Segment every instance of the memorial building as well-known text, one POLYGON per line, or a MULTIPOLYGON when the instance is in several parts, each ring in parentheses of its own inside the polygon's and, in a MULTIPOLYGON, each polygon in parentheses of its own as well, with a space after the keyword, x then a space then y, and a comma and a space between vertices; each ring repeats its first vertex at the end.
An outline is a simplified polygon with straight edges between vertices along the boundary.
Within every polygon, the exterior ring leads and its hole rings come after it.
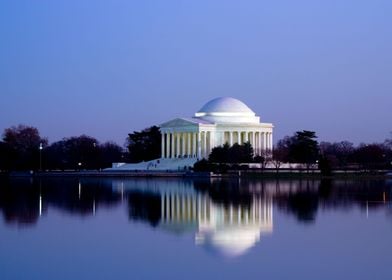
POLYGON ((260 122, 260 117, 245 104, 241 101, 237 99, 229 97, 220 97, 212 100, 207 103, 197 112, 190 118, 177 118, 164 123, 160 125, 162 137, 161 158, 207 158, 214 147, 221 146, 227 143, 231 146, 236 143, 241 144, 248 142, 252 145, 255 155, 260 155, 263 150, 272 150, 273 144, 273 124, 260 122))
POLYGON ((227 144, 231 146, 236 143, 241 144, 248 142, 252 145, 255 156, 262 155, 263 151, 273 150, 273 124, 260 122, 260 117, 245 104, 240 100, 230 97, 220 97, 212 100, 207 103, 192 117, 180 117, 166 122, 160 125, 161 137, 161 157, 147 162, 133 163, 113 163, 113 167, 106 170, 110 171, 133 170, 139 171, 180 170, 188 170, 192 168, 195 162, 203 158, 207 159, 213 148, 227 144))

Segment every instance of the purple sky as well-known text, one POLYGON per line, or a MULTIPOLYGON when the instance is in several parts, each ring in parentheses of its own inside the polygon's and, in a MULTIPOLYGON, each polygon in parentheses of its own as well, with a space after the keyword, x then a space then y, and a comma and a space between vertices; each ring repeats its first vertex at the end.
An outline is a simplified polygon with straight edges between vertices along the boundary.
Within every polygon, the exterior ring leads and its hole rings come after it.
POLYGON ((21 123, 35 126, 52 142, 62 138, 84 134, 93 136, 102 141, 111 140, 123 144, 128 133, 180 116, 189 117, 209 100, 219 96, 232 96, 245 102, 266 122, 275 123, 275 141, 302 128, 316 131, 320 139, 330 141, 350 140, 355 143, 382 141, 392 134, 392 1, 344 0, 316 1, 312 0, 242 1, 227 0, 169 1, 82 1, 78 0, 56 1, 23 1, 0 1, 0 130, 21 123))

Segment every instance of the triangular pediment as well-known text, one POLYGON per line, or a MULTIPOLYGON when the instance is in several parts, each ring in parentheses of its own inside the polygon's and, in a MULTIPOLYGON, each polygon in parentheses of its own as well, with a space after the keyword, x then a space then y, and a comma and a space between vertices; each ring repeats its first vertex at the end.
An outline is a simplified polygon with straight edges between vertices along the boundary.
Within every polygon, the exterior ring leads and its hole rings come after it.
POLYGON ((195 121, 192 120, 180 118, 176 118, 176 119, 171 120, 160 125, 161 128, 172 127, 181 127, 194 126, 198 126, 199 124, 196 119, 195 121))

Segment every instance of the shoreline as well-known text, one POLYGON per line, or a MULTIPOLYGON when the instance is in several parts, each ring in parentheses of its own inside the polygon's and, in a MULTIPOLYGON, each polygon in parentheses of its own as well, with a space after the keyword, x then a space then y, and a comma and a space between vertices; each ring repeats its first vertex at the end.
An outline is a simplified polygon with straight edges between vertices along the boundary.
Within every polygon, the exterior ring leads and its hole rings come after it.
POLYGON ((64 177, 123 177, 162 178, 168 177, 185 178, 240 178, 263 179, 392 179, 392 171, 387 170, 367 171, 340 171, 334 172, 330 175, 324 175, 314 170, 307 171, 303 170, 280 171, 276 173, 276 170, 251 170, 231 171, 224 173, 201 172, 179 171, 106 171, 86 170, 84 171, 56 171, 34 172, 18 172, 0 173, 0 177, 17 178, 27 178, 64 177))

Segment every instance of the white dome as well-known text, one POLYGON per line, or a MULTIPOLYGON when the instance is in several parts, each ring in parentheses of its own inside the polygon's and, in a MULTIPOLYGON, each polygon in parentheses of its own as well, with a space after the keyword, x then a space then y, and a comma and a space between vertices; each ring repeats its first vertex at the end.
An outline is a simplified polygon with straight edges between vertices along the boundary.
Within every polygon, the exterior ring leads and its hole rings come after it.
POLYGON ((246 104, 239 100, 231 97, 220 97, 212 100, 207 103, 200 109, 198 113, 206 113, 204 114, 215 113, 223 112, 228 113, 239 113, 247 115, 255 115, 255 114, 246 104))
POLYGON ((231 97, 220 97, 212 100, 205 104, 195 115, 196 118, 200 118, 214 123, 259 123, 259 118, 255 114, 246 104, 239 100, 231 97))

